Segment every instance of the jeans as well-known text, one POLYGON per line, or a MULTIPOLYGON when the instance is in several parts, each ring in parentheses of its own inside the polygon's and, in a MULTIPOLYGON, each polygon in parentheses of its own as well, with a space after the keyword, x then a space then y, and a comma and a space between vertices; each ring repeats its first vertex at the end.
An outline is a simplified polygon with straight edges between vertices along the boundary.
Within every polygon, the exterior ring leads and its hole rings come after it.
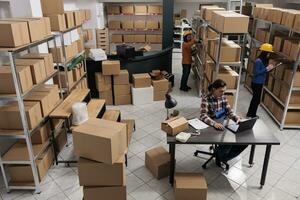
POLYGON ((226 162, 232 159, 237 156, 246 149, 248 145, 219 145, 216 150, 216 157, 222 162, 226 162))
POLYGON ((256 117, 257 110, 260 103, 261 97, 263 86, 263 84, 257 84, 252 82, 251 84, 252 92, 253 90, 253 95, 248 111, 247 116, 250 117, 256 117))
POLYGON ((182 64, 183 71, 182 72, 181 83, 180 88, 187 88, 187 84, 191 68, 191 64, 182 64))

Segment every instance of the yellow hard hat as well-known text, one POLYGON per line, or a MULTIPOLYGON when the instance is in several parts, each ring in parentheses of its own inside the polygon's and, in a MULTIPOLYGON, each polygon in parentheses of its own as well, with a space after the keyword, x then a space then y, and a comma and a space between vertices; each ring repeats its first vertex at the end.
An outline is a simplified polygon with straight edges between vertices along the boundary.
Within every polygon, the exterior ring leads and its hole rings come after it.
POLYGON ((192 31, 188 30, 189 31, 184 31, 183 36, 184 37, 188 36, 186 35, 191 35, 192 33, 192 31))
POLYGON ((265 43, 261 45, 260 48, 261 51, 271 52, 275 52, 273 50, 273 45, 268 43, 265 43))

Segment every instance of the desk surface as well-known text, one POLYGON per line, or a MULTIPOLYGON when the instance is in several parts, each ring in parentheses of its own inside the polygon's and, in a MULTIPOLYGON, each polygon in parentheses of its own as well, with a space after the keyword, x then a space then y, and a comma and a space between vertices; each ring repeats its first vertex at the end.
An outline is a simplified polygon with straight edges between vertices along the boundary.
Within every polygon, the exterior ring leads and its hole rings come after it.
MULTIPOLYGON (((252 130, 248 130, 243 132, 237 133, 236 134, 228 130, 219 131, 212 127, 207 128, 200 131, 200 136, 191 136, 187 142, 183 144, 220 144, 237 145, 246 144, 251 145, 249 144, 258 145, 268 145, 266 144, 275 145, 280 145, 279 141, 273 134, 263 121, 258 120, 252 130)), ((174 136, 167 136, 167 143, 169 144, 171 143, 182 144, 182 143, 176 140, 174 136)), ((195 128, 194 130, 191 126, 187 132, 195 132, 195 128)))

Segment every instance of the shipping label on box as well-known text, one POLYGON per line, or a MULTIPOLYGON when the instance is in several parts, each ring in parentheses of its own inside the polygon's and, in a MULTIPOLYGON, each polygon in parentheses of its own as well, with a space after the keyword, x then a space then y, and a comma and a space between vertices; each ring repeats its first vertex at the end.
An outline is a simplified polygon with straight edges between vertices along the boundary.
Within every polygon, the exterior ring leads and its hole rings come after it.
POLYGON ((187 120, 183 117, 176 117, 167 120, 161 123, 161 130, 165 131, 168 135, 175 136, 179 133, 188 129, 188 124, 187 120))

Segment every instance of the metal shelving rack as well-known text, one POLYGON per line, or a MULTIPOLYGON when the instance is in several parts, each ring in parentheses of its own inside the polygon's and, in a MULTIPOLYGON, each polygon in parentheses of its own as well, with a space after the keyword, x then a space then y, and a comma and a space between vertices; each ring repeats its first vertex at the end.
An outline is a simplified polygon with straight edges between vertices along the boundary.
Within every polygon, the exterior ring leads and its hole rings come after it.
POLYGON ((52 40, 54 40, 54 45, 56 48, 56 43, 53 36, 49 36, 42 40, 25 45, 20 47, 14 48, 0 48, 0 57, 8 57, 10 65, 16 93, 15 95, 0 95, 0 100, 11 101, 17 101, 19 107, 23 130, 0 130, 0 137, 4 139, 11 140, 20 140, 25 139, 28 153, 29 160, 3 160, 0 155, 0 165, 4 180, 5 186, 8 192, 15 189, 33 190, 37 193, 41 193, 40 187, 40 183, 35 161, 44 150, 50 145, 50 141, 46 143, 38 154, 39 155, 35 155, 33 151, 33 146, 31 142, 31 135, 39 128, 49 120, 49 117, 44 117, 37 127, 31 130, 29 130, 27 117, 25 111, 24 100, 26 96, 30 95, 33 90, 37 87, 43 84, 50 79, 57 75, 59 75, 59 71, 57 70, 43 81, 33 87, 30 91, 23 93, 21 91, 21 87, 16 68, 15 59, 20 52, 26 51, 30 52, 30 48, 35 47, 40 44, 47 43, 52 40), (8 164, 25 165, 30 165, 33 173, 34 183, 21 185, 14 185, 13 183, 9 184, 4 165, 8 164))
MULTIPOLYGON (((299 50, 296 60, 292 60, 285 55, 279 52, 275 52, 277 55, 291 62, 293 67, 293 73, 292 78, 288 84, 289 85, 289 89, 287 98, 285 102, 283 102, 271 91, 265 86, 264 85, 263 92, 262 98, 266 92, 267 93, 282 107, 283 107, 283 112, 282 119, 278 120, 274 115, 267 107, 262 101, 261 103, 262 106, 266 111, 280 127, 280 130, 283 130, 285 128, 295 128, 299 129, 300 128, 300 124, 285 124, 286 117, 289 110, 296 110, 300 111, 300 105, 290 105, 290 99, 293 91, 300 91, 300 88, 296 87, 293 86, 294 81, 295 79, 295 75, 299 67, 300 63, 300 52, 299 50)), ((261 23, 268 26, 270 33, 269 43, 273 43, 274 35, 276 28, 280 28, 284 30, 288 31, 288 36, 291 37, 296 33, 300 33, 280 24, 275 23, 265 20, 257 18, 254 18, 254 21, 252 29, 252 34, 250 46, 250 49, 255 48, 259 45, 263 43, 262 42, 255 39, 255 31, 257 27, 257 23, 261 23)), ((251 88, 249 88, 246 84, 245 86, 251 93, 251 88)), ((252 72, 247 71, 248 76, 252 72)))
POLYGON ((183 52, 182 51, 183 35, 184 31, 188 30, 192 30, 192 25, 191 27, 189 20, 185 18, 184 18, 182 19, 181 20, 181 25, 174 26, 174 31, 173 35, 174 43, 174 47, 173 52, 179 53, 183 52), (180 38, 174 38, 175 35, 180 36, 180 38))

